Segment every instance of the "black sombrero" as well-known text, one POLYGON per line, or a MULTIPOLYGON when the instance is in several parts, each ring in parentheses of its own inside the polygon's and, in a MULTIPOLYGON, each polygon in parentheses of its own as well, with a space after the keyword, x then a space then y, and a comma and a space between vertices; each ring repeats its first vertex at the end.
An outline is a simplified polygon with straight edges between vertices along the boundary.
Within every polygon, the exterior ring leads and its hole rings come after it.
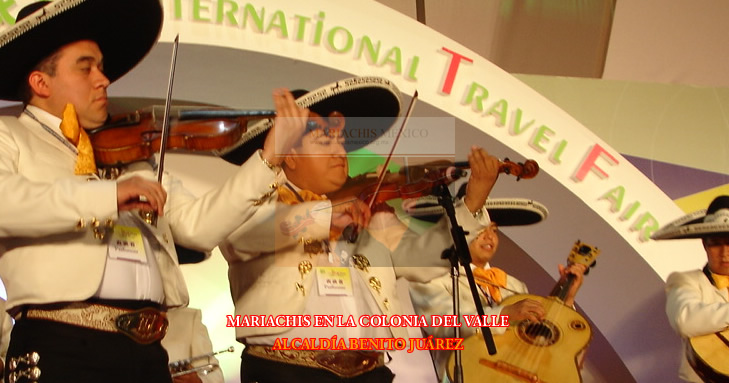
MULTIPOLYGON (((380 77, 355 77, 338 81, 311 91, 293 91, 297 104, 324 117, 335 111, 340 112, 345 118, 344 134, 346 138, 345 149, 349 152, 362 148, 376 139, 388 130, 399 116, 401 106, 400 99, 400 93, 396 86, 388 80, 380 77)), ((239 144, 232 150, 217 154, 227 161, 239 165, 246 161, 256 150, 262 148, 266 132, 272 127, 273 119, 267 119, 252 125, 244 135, 239 144)))
POLYGON ((729 235, 729 196, 718 196, 713 200, 707 209, 703 209, 686 215, 666 225, 654 233, 651 238, 655 240, 702 238, 719 235, 729 235))
POLYGON ((112 83, 129 71, 147 54, 157 41, 161 29, 163 18, 162 6, 159 0, 129 0, 119 1, 97 0, 56 0, 58 1, 33 3, 23 8, 18 14, 16 24, 0 33, 0 72, 3 76, 0 86, 0 99, 12 101, 21 101, 19 90, 30 72, 40 61, 64 45, 77 41, 86 39, 96 41, 104 56, 104 73, 112 83))
MULTIPOLYGON (((548 210, 544 205, 534 200, 518 198, 494 198, 486 200, 484 207, 488 212, 491 221, 501 226, 513 226, 530 225, 543 221, 548 215, 548 210)), ((438 221, 443 214, 443 208, 438 204, 437 197, 433 196, 428 196, 419 198, 403 201, 403 210, 411 216, 415 218, 431 222, 438 221)))

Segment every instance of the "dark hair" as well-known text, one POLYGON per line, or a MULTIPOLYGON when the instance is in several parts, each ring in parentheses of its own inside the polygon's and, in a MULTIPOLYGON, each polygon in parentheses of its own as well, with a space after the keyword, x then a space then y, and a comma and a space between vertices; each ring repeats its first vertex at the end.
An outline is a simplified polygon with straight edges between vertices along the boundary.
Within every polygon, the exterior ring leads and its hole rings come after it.
POLYGON ((18 94, 24 105, 28 104, 33 96, 33 92, 28 82, 28 78, 32 72, 39 71, 47 74, 52 77, 56 75, 57 65, 60 57, 61 49, 58 49, 43 59, 26 74, 26 79, 21 84, 18 94))

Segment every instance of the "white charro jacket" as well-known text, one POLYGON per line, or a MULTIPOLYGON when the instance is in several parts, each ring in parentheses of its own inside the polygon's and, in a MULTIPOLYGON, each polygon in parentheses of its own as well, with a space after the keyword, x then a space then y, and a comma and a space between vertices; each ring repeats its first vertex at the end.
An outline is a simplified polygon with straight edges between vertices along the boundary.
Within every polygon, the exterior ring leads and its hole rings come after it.
MULTIPOLYGON (((95 238, 92 222, 98 222, 101 229, 118 218, 115 181, 103 181, 94 176, 74 176, 76 153, 24 112, 20 117, 0 117, 0 194, 3 198, 0 214, 0 277, 7 288, 9 309, 23 305, 86 300, 97 291, 104 273, 109 235, 102 239, 95 238)), ((160 245, 161 251, 155 252, 162 277, 166 306, 187 305, 188 293, 178 266, 173 240, 181 245, 208 252, 254 214, 257 200, 271 197, 271 187, 276 175, 255 155, 238 172, 221 186, 196 199, 182 187, 181 182, 168 174, 163 177, 163 185, 168 194, 164 217, 160 217, 156 227, 147 225, 147 229, 160 245)), ((130 165, 122 178, 137 175, 155 180, 156 176, 150 163, 141 162, 130 165)), ((54 119, 42 118, 37 112, 35 116, 51 126, 54 119)), ((62 138, 57 125, 53 129, 62 138)))
MULTIPOLYGON (((666 312, 670 324, 681 336, 684 343, 691 337, 705 335, 724 330, 729 326, 729 294, 727 289, 719 290, 712 284, 702 270, 694 270, 685 272, 676 272, 669 275, 666 284, 667 299, 666 304, 666 312)), ((701 378, 696 374, 684 355, 679 370, 679 377, 685 381, 701 383, 701 378)))
MULTIPOLYGON (((309 256, 299 238, 318 240, 329 238, 330 211, 328 200, 291 205, 269 202, 258 211, 255 218, 249 221, 224 244, 219 247, 229 264, 229 278, 236 315, 301 315, 304 311, 308 295, 317 293, 315 272, 302 273, 298 266, 303 262, 309 261, 314 269, 327 260, 327 255, 309 256), (283 223, 301 222, 303 220, 310 222, 302 236, 295 237, 287 234, 285 229, 292 227, 283 223)), ((367 259, 369 267, 356 267, 352 278, 359 278, 368 288, 372 303, 368 310, 375 315, 399 315, 403 313, 396 291, 396 278, 402 277, 412 280, 427 281, 447 271, 448 263, 440 259, 441 252, 453 244, 446 218, 420 235, 404 227, 397 219, 392 213, 376 213, 370 222, 392 222, 391 228, 377 229, 386 237, 388 233, 397 232, 394 243, 377 236, 374 230, 361 231, 357 243, 351 244, 340 241, 335 245, 338 250, 344 249, 349 255, 360 255, 367 259)), ((478 231, 489 223, 487 212, 477 220, 459 200, 456 209, 458 223, 469 233, 468 240, 477 235, 478 231)), ((276 335, 286 332, 291 327, 236 327, 237 340, 244 342, 246 337, 276 335)), ((389 327, 395 338, 408 338, 406 327, 389 327)))

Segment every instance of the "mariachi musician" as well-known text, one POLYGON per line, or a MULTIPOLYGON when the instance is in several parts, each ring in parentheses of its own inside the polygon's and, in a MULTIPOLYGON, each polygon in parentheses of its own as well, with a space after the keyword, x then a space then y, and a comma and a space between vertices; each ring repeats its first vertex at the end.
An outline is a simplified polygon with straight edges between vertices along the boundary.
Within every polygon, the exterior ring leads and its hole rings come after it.
MULTIPOLYGON (((443 265, 438 256, 426 250, 450 245, 452 241, 445 220, 421 236, 407 230, 392 248, 373 238, 370 231, 363 227, 369 222, 385 225, 389 222, 393 231, 402 230, 402 224, 393 214, 380 206, 370 219, 368 207, 354 195, 331 201, 326 196, 338 191, 348 181, 348 152, 363 146, 373 139, 367 132, 383 133, 392 125, 400 110, 399 90, 390 82, 377 76, 341 80, 297 97, 297 103, 324 117, 324 124, 313 126, 283 160, 278 201, 263 205, 254 218, 220 247, 229 264, 229 277, 236 314, 273 316, 286 315, 312 318, 316 315, 342 315, 345 319, 352 315, 355 320, 365 315, 402 315, 401 303, 395 293, 395 281, 398 276, 423 280, 442 272, 439 267, 420 274, 418 268, 409 266, 443 265), (361 226, 356 240, 343 238, 342 233, 351 222, 361 226)), ((242 382, 392 382, 393 374, 384 364, 384 353, 343 350, 277 350, 272 346, 296 338, 335 338, 349 344, 350 338, 409 338, 404 327, 295 327, 296 322, 278 327, 236 327, 237 340, 246 345, 242 354, 241 376, 242 382)), ((498 175, 498 159, 475 147, 469 156, 472 172, 470 187, 466 196, 455 204, 460 224, 473 234, 488 223, 488 215, 481 209, 498 175)))
POLYGON ((162 185, 155 180, 153 158, 124 166, 118 180, 102 180, 97 176, 87 130, 101 126, 107 119, 107 87, 135 66, 157 42, 163 18, 160 0, 62 0, 32 4, 20 11, 17 23, 0 34, 0 99, 23 102, 26 107, 19 117, 0 117, 0 193, 4 199, 0 213, 0 275, 7 288, 9 312, 16 317, 9 347, 7 377, 35 379, 42 373, 42 382, 170 382, 167 354, 160 344, 166 328, 165 307, 187 305, 188 296, 173 243, 208 252, 255 212, 257 200, 268 195, 276 173, 271 169, 281 161, 273 154, 285 151, 303 131, 308 112, 296 106, 289 92, 275 91, 277 140, 267 139, 264 148, 249 159, 223 186, 195 199, 178 181, 166 174, 162 185), (141 209, 159 214, 156 226, 145 222, 136 211, 141 209))
POLYGON ((707 258, 707 263, 702 269, 671 273, 666 282, 666 314, 671 325, 681 337, 686 349, 679 371, 679 376, 682 380, 690 382, 725 382, 729 380, 729 310, 729 196, 723 195, 715 198, 708 207, 680 218, 662 228, 651 237, 656 240, 679 239, 701 239, 707 258))
MULTIPOLYGON (((484 208, 488 211, 491 221, 490 225, 479 232, 469 245, 469 250, 471 257, 471 268, 478 287, 479 299, 486 315, 501 315, 508 316, 510 324, 520 320, 539 321, 545 317, 545 309, 540 302, 532 299, 525 299, 513 304, 505 306, 500 304, 503 299, 515 294, 528 294, 527 285, 512 275, 505 272, 501 269, 490 266, 499 245, 499 227, 528 225, 540 222, 548 216, 547 208, 535 200, 496 198, 487 200, 484 208)), ((410 294, 416 313, 430 319, 434 316, 453 315, 453 287, 451 274, 445 274, 428 283, 410 283, 410 294)), ((466 338, 480 331, 479 327, 468 326, 463 316, 478 314, 464 270, 461 270, 459 281, 459 297, 461 332, 461 337, 466 338)), ((575 275, 575 281, 565 297, 564 305, 572 306, 586 269, 585 265, 570 265, 566 267, 559 265, 559 271, 562 278, 569 274, 575 275)), ((440 382, 448 381, 446 370, 447 363, 452 351, 438 350, 431 353, 440 382)), ((423 328, 426 334, 441 338, 453 338, 453 327, 436 326, 423 328)), ((420 208, 409 209, 412 216, 430 218, 440 210, 428 207, 420 208)), ((491 331, 496 335, 506 332, 506 327, 491 327, 491 331)))

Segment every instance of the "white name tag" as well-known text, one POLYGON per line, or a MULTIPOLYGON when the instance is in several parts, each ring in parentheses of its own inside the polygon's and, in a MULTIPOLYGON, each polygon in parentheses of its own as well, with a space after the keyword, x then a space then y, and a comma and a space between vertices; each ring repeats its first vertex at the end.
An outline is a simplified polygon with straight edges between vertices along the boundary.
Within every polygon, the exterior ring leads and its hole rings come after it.
POLYGON ((147 259, 141 231, 138 227, 115 225, 113 228, 113 233, 109 245, 109 256, 113 259, 118 259, 147 263, 147 259))
POLYGON ((317 267, 316 270, 317 276, 318 290, 319 296, 353 296, 352 281, 349 268, 345 267, 317 267))

